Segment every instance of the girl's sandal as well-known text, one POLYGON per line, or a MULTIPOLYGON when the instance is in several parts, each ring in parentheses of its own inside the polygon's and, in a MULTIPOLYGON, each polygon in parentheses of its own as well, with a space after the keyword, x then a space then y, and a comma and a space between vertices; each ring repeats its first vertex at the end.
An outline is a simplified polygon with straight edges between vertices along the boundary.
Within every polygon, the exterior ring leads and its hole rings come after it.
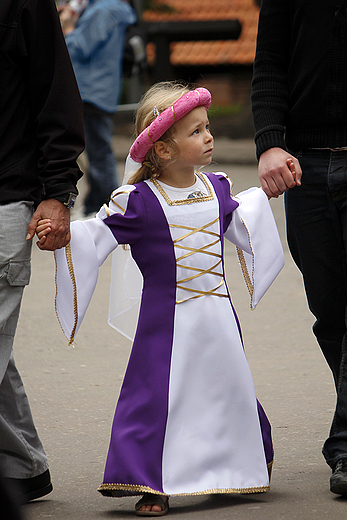
POLYGON ((163 516, 167 514, 169 507, 168 501, 168 497, 164 495, 158 495, 149 493, 145 493, 143 497, 136 503, 135 507, 136 515, 141 516, 163 516), (142 506, 152 506, 157 505, 162 509, 161 511, 145 510, 140 510, 142 506))

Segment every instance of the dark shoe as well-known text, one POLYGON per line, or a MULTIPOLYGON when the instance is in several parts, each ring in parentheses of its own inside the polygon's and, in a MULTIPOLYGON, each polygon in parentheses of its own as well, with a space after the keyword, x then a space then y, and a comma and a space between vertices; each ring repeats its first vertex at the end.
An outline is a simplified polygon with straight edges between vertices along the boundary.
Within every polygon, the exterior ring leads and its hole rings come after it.
POLYGON ((333 471, 333 473, 330 479, 330 488, 331 492, 342 495, 347 495, 347 459, 339 459, 333 471))
POLYGON ((36 499, 40 498, 50 493, 53 489, 51 482, 50 473, 48 469, 43 473, 35 477, 31 478, 24 479, 8 478, 6 479, 16 492, 16 494, 21 503, 24 504, 36 499))
POLYGON ((14 494, 13 489, 6 480, 2 477, 0 477, 0 502, 1 506, 0 513, 0 518, 8 520, 23 520, 22 513, 21 515, 20 505, 16 495, 14 494))

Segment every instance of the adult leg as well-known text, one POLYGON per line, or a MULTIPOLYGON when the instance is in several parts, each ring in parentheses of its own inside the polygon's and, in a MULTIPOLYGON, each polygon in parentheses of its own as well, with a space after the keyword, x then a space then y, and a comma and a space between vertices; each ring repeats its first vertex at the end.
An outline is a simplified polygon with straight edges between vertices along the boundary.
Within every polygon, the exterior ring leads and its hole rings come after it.
MULTIPOLYGON (((337 494, 347 495, 347 458, 346 425, 347 403, 347 332, 342 340, 342 352, 337 394, 337 404, 331 429, 330 436, 324 444, 323 453, 327 460, 332 460, 333 473, 330 479, 330 487, 331 491, 337 494)), ((347 259, 347 153, 343 153, 342 158, 338 160, 336 156, 341 154, 336 152, 332 154, 329 173, 329 188, 336 205, 339 209, 341 221, 345 255, 347 259)))
POLYGON ((286 208, 288 243, 294 260, 302 272, 309 306, 316 319, 313 330, 324 355, 333 373, 337 394, 337 404, 334 418, 329 437, 324 446, 323 453, 328 464, 334 469, 338 460, 347 457, 347 386, 344 382, 345 362, 343 351, 346 339, 346 249, 344 245, 344 237, 341 208, 347 183, 345 166, 347 153, 323 151, 305 153, 300 159, 303 172, 302 186, 288 191, 286 195, 286 208))
POLYGON ((86 147, 89 165, 88 170, 89 190, 85 202, 85 213, 87 214, 98 211, 103 204, 109 202, 110 196, 113 190, 117 188, 116 162, 112 150, 113 120, 113 115, 108 113, 90 109, 85 109, 84 116, 84 120, 86 147))
POLYGON ((29 283, 30 267, 31 243, 26 241, 27 227, 32 215, 32 204, 23 202, 4 205, 0 205, 0 220, 1 224, 0 245, 0 464, 6 478, 18 479, 22 485, 19 494, 23 495, 23 501, 41 496, 52 489, 48 470, 47 458, 34 425, 27 397, 21 379, 14 362, 12 349, 19 313, 24 286, 29 283), (38 491, 44 488, 46 492, 36 496, 38 491))

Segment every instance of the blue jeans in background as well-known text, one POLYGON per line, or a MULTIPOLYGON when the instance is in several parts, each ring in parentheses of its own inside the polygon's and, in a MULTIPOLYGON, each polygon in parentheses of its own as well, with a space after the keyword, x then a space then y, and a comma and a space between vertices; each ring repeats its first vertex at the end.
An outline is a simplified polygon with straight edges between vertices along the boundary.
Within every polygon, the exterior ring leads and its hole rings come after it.
POLYGON ((113 114, 106 113, 86 103, 84 105, 84 122, 86 149, 89 164, 88 175, 89 190, 84 203, 86 215, 98 211, 103 204, 109 202, 112 191, 118 187, 116 171, 116 162, 113 153, 112 147, 113 125, 113 114))
POLYGON ((313 327, 313 331, 334 377, 337 394, 337 403, 329 437, 323 446, 323 454, 328 464, 333 468, 339 458, 347 458, 347 359, 346 314, 347 292, 346 262, 347 242, 347 151, 310 150, 293 154, 298 157, 303 173, 301 186, 289 190, 285 195, 288 243, 293 259, 302 273, 309 307, 316 319, 313 327))

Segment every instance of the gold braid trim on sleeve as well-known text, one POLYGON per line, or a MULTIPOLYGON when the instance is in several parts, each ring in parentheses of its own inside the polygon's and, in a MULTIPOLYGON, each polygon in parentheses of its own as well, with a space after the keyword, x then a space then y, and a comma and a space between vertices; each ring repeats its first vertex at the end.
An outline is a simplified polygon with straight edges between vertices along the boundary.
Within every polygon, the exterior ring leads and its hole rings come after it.
POLYGON ((74 270, 73 265, 70 243, 65 246, 66 253, 66 257, 70 276, 73 288, 73 297, 74 319, 74 324, 71 333, 68 345, 70 346, 73 344, 78 321, 78 312, 77 291, 77 287, 74 270))
MULTIPOLYGON (((70 276, 73 288, 73 296, 74 304, 73 302, 74 312, 74 325, 70 337, 68 345, 70 346, 73 344, 76 330, 78 321, 78 314, 77 291, 77 286, 73 266, 70 243, 65 246, 66 253, 66 257, 70 276)), ((55 312, 59 323, 63 332, 64 330, 60 321, 59 316, 57 310, 57 295, 58 291, 57 284, 57 264, 55 259, 55 312)))
POLYGON ((74 341, 75 334, 77 326, 78 320, 78 314, 77 291, 77 286, 74 272, 70 242, 66 247, 66 254, 67 262, 71 280, 73 287, 73 297, 74 303, 73 301, 74 313, 74 324, 68 345, 70 346, 74 341))
POLYGON ((246 285, 250 295, 251 300, 250 307, 253 311, 253 304, 254 282, 254 253, 252 247, 250 235, 249 231, 243 219, 241 220, 246 230, 248 235, 248 239, 251 251, 252 257, 252 270, 251 275, 248 271, 246 261, 244 256, 244 252, 237 246, 236 247, 238 257, 240 265, 246 285))

